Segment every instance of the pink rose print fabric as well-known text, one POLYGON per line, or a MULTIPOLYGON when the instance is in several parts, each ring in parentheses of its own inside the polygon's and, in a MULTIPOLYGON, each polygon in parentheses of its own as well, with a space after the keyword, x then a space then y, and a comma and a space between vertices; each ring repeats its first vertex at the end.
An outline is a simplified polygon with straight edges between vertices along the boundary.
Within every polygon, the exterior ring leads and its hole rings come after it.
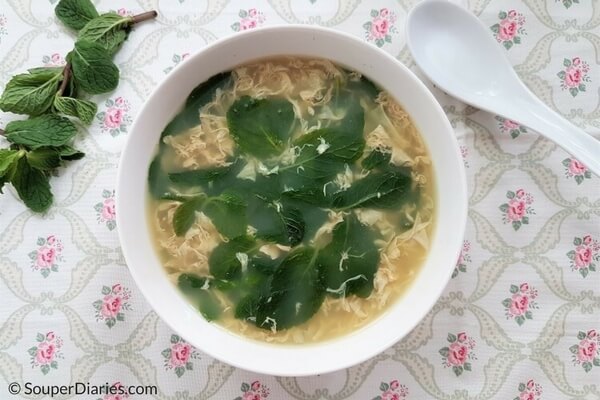
POLYGON ((582 366, 586 373, 590 371, 594 367, 600 367, 600 338, 596 330, 592 329, 587 332, 579 331, 577 337, 579 343, 571 346, 569 349, 572 354, 574 364, 582 366))
POLYGON ((123 16, 133 16, 134 14, 132 11, 128 10, 125 8, 119 8, 116 12, 118 15, 123 16))
POLYGON ((493 25, 490 28, 495 35, 496 40, 504 46, 508 51, 514 45, 521 44, 522 36, 527 34, 524 28, 525 22, 525 17, 520 13, 515 10, 510 10, 508 11, 500 11, 498 15, 500 22, 493 25))
POLYGON ((263 24, 266 19, 263 13, 255 8, 252 8, 247 10, 241 9, 238 14, 240 20, 236 22, 231 25, 231 29, 236 32, 243 31, 250 29, 255 28, 263 24))
POLYGON ((116 228, 116 219, 114 191, 110 191, 105 189, 102 193, 103 200, 94 206, 97 216, 97 220, 99 224, 105 224, 108 229, 112 231, 116 228))
POLYGON ((464 331, 455 335, 456 334, 449 333, 446 340, 450 343, 449 346, 441 348, 438 352, 443 356, 442 363, 443 366, 452 369, 456 376, 460 376, 465 371, 472 371, 472 366, 469 360, 476 360, 473 350, 475 347, 475 340, 468 336, 464 331))
POLYGON ((46 237, 38 237, 36 244, 37 244, 38 248, 28 254, 31 261, 31 266, 34 271, 39 271, 44 278, 46 278, 53 272, 58 272, 59 263, 64 261, 62 256, 63 246, 62 242, 53 235, 46 237))
POLYGON ((567 158, 562 161, 562 163, 565 168, 565 176, 568 178, 573 178, 578 185, 584 182, 585 179, 592 179, 592 174, 584 164, 573 158, 567 158))
POLYGON ((600 261, 600 241, 593 239, 589 234, 582 237, 574 237, 573 244, 576 248, 570 251, 566 254, 570 261, 570 266, 572 271, 578 271, 583 278, 587 277, 588 273, 597 271, 598 265, 600 261))
POLYGON ((107 99, 105 103, 106 110, 101 112, 96 115, 97 120, 100 121, 102 132, 108 132, 114 137, 126 132, 128 127, 132 123, 132 119, 128 112, 130 111, 130 103, 122 97, 118 97, 115 99, 107 99))
POLYGON ((8 31, 6 27, 7 25, 7 20, 5 16, 6 15, 0 14, 0 44, 2 41, 2 36, 7 35, 8 33, 8 31))
POLYGON ((528 319, 533 319, 532 309, 537 309, 538 307, 535 301, 538 295, 538 291, 527 283, 523 283, 519 285, 511 285, 510 290, 511 296, 503 300, 502 304, 505 308, 505 314, 508 319, 513 319, 518 325, 522 325, 528 319))
POLYGON ((185 372, 189 370, 193 370, 193 360, 199 359, 199 356, 195 348, 194 348, 177 335, 173 334, 170 340, 170 347, 164 349, 161 353, 164 359, 164 366, 166 370, 173 370, 178 378, 184 375, 185 372))
POLYGON ((526 192, 522 189, 519 189, 515 192, 511 191, 507 191, 506 195, 508 202, 500 205, 499 209, 503 213, 502 218, 504 223, 510 223, 515 231, 519 230, 524 225, 529 224, 529 216, 535 214, 534 210, 531 206, 533 203, 533 197, 530 193, 526 192))
POLYGON ((512 400, 540 400, 542 392, 542 387, 537 383, 530 379, 527 383, 519 383, 518 388, 519 394, 512 400))
POLYGON ((250 384, 243 382, 240 389, 243 394, 235 398, 234 400, 260 400, 268 398, 270 393, 270 389, 259 381, 255 381, 250 384))
POLYGON ((173 54, 172 61, 173 64, 163 70, 165 74, 169 73, 173 68, 189 57, 190 53, 185 52, 187 53, 177 54, 173 54))
POLYGON ((521 133, 527 133, 527 128, 509 119, 498 116, 495 117, 499 124, 499 128, 502 133, 506 133, 510 135, 512 139, 516 139, 521 133))
POLYGON ((568 9, 574 4, 580 4, 580 1, 578 0, 556 0, 556 2, 561 2, 566 9, 568 9))
POLYGON ((44 67, 56 67, 63 66, 67 63, 66 62, 62 55, 58 53, 53 53, 53 54, 49 56, 47 55, 43 56, 42 61, 44 65, 44 67))
POLYGON ((466 240, 463 242, 463 246, 451 278, 455 278, 460 274, 458 273, 463 273, 467 272, 467 264, 471 263, 471 258, 469 252, 471 248, 471 243, 466 240))
POLYGON ((62 358, 61 350, 63 343, 60 337, 56 336, 54 332, 50 331, 45 334, 39 332, 36 337, 37 344, 28 349, 28 353, 30 356, 32 368, 39 368, 41 372, 45 375, 49 373, 51 369, 58 369, 58 364, 57 359, 62 358))
POLYGON ((395 24, 397 18, 395 13, 386 8, 379 9, 381 10, 373 9, 370 11, 371 20, 362 25, 365 30, 365 37, 368 42, 372 42, 379 47, 383 47, 385 43, 392 43, 392 34, 396 34, 398 32, 395 24))
POLYGON ((564 58, 563 64, 565 68, 557 73, 557 75, 561 81, 561 90, 568 90, 571 95, 575 97, 581 92, 586 92, 586 83, 590 83, 591 80, 588 74, 590 69, 589 64, 585 61, 583 61, 578 57, 571 59, 564 58))
POLYGON ((390 382, 381 382, 379 389, 382 393, 371 400, 399 400, 406 399, 409 393, 407 388, 405 385, 401 385, 398 380, 393 380, 390 382))
POLYGON ((461 145, 460 148, 461 156, 463 160, 463 165, 464 163, 465 168, 469 168, 469 164, 468 159, 469 152, 467 147, 463 145, 461 145))
POLYGON ((132 310, 129 301, 131 297, 130 290, 117 283, 112 286, 103 286, 101 290, 103 298, 96 301, 92 304, 96 312, 96 321, 102 321, 110 328, 116 325, 117 322, 125 321, 125 311, 132 310))
POLYGON ((103 398, 99 398, 96 400, 121 400, 128 399, 130 398, 129 394, 125 392, 126 388, 119 382, 115 382, 111 387, 112 388, 111 392, 117 392, 114 394, 107 394, 102 397, 103 398))

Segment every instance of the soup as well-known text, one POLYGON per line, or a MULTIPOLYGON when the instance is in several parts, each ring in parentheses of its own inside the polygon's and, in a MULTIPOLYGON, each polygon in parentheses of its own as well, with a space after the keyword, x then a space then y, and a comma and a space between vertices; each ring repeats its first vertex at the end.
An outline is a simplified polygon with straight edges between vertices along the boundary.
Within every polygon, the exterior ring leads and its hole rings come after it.
POLYGON ((149 171, 148 213, 155 247, 168 275, 205 318, 245 337, 276 343, 305 343, 324 340, 347 334, 371 322, 399 297, 412 281, 426 257, 434 221, 434 187, 432 166, 426 147, 408 115, 391 96, 360 74, 321 59, 281 57, 256 61, 215 76, 192 90, 183 108, 165 128, 149 171))

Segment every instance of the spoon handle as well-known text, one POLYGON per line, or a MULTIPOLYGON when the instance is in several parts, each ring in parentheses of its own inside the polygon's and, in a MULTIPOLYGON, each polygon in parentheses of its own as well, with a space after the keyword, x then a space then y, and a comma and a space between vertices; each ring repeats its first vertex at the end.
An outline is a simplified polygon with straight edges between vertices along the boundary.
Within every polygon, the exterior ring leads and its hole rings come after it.
POLYGON ((504 116, 530 128, 539 132, 560 146, 569 153, 577 158, 577 160, 583 164, 596 175, 600 177, 600 142, 589 134, 574 125, 554 111, 541 101, 535 97, 522 97, 516 100, 504 116))

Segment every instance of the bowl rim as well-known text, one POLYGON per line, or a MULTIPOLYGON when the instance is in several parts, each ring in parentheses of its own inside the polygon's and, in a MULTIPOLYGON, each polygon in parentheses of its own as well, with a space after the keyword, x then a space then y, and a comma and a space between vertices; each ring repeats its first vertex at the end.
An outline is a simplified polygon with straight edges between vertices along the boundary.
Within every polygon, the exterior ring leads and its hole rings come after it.
MULTIPOLYGON (((461 244, 466 226, 468 201, 466 174, 461 160, 459 147, 452 128, 441 106, 423 82, 407 67, 387 53, 347 33, 328 28, 295 24, 263 27, 228 36, 203 47, 173 69, 166 78, 153 89, 138 112, 122 151, 117 174, 117 189, 115 194, 117 227, 123 254, 136 285, 151 307, 168 326, 201 351, 216 359, 239 368, 265 374, 280 376, 303 376, 327 373, 352 366, 376 356, 410 333, 432 309, 447 285, 453 269, 448 266, 444 276, 438 279, 434 291, 427 294, 425 304, 421 306, 418 318, 414 318, 394 335, 372 333, 373 340, 367 351, 359 347, 357 356, 342 355, 342 360, 333 362, 325 357, 320 360, 311 358, 309 363, 302 353, 310 352, 314 357, 329 347, 342 351, 344 347, 335 343, 351 343, 357 332, 372 331, 375 323, 385 318, 391 308, 402 302, 402 298, 398 299, 376 319, 357 331, 331 340, 304 345, 267 344, 240 337, 217 326, 221 333, 215 335, 228 344, 238 341, 244 342, 253 353, 264 351, 264 360, 249 362, 244 355, 234 356, 216 342, 208 343, 222 348, 212 347, 204 344, 198 334, 191 334, 184 324, 193 322, 188 310, 183 310, 187 318, 180 318, 169 312, 162 302, 164 296, 157 296, 143 275, 142 267, 136 264, 138 256, 135 246, 141 239, 132 237, 135 233, 127 214, 120 210, 132 210, 135 206, 128 203, 128 188, 127 168, 136 151, 135 140, 144 132, 139 132, 144 122, 142 116, 151 113, 157 95, 161 94, 180 73, 193 64, 200 64, 203 57, 215 49, 267 35, 285 34, 318 37, 334 36, 337 41, 350 43, 370 54, 377 53, 389 63, 393 64, 396 72, 418 89, 431 108, 432 117, 438 120, 449 141, 451 160, 456 170, 456 199, 463 206, 453 210, 457 224, 452 228, 461 244), (297 361, 282 368, 285 357, 297 357, 297 361)), ((452 250, 445 256, 454 258, 447 263, 452 265, 461 252, 458 239, 452 238, 452 250)), ((199 318, 212 327, 201 333, 208 334, 216 326, 205 321, 198 311, 192 309, 199 318)), ((238 65, 252 60, 248 58, 240 61, 238 65)), ((302 55, 296 52, 286 55, 302 55)), ((436 182, 436 192, 440 184, 436 182)), ((264 57, 258 56, 253 59, 259 59, 264 57)), ((168 280, 165 272, 164 279, 168 280)))

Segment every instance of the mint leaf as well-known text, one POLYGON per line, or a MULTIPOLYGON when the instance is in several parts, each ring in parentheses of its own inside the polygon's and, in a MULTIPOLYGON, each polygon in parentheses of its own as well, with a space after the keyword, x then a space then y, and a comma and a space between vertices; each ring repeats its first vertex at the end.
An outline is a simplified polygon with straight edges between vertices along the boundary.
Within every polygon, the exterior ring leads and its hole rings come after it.
POLYGON ((335 226, 331 242, 320 251, 318 262, 329 294, 335 297, 343 297, 354 294, 364 298, 371 294, 373 287, 373 280, 379 264, 379 252, 374 243, 375 237, 372 231, 367 227, 361 224, 355 216, 349 215, 342 222, 335 226))
POLYGON ((362 160, 361 164, 364 169, 368 170, 372 170, 376 168, 384 168, 390 164, 391 157, 391 153, 383 153, 378 150, 373 150, 366 158, 362 160))
POLYGON ((233 193, 223 193, 219 196, 209 198, 203 205, 202 210, 210 219, 220 233, 229 238, 233 238, 245 234, 247 226, 246 211, 246 204, 243 198, 233 193))
POLYGON ((278 201, 271 202, 258 199, 256 207, 249 214, 249 223, 257 230, 256 235, 259 238, 285 245, 295 246, 301 242, 304 236, 305 223, 302 215, 298 209, 282 203, 278 201))
POLYGON ((15 171, 11 179, 11 183, 15 188, 19 196, 26 206, 35 212, 44 212, 49 208, 53 200, 53 196, 50 189, 49 180, 48 176, 43 172, 30 166, 26 158, 20 158, 15 171))
POLYGON ((382 173, 373 173, 353 183, 347 190, 339 192, 335 194, 332 202, 333 208, 340 210, 348 210, 354 208, 365 208, 386 209, 395 208, 407 200, 410 194, 411 184, 411 178, 407 175, 399 172, 390 171, 382 173))
POLYGON ((63 72, 64 67, 60 66, 58 67, 36 67, 28 69, 29 74, 38 76, 40 78, 45 77, 43 78, 49 79, 53 77, 58 74, 62 74, 63 72))
POLYGON ((79 32, 78 40, 96 43, 100 45, 111 55, 115 53, 128 36, 129 26, 132 21, 132 17, 119 15, 115 13, 110 12, 101 15, 91 20, 83 26, 79 32))
POLYGON ((304 191, 309 188, 314 191, 323 190, 323 184, 344 169, 345 164, 350 164, 361 156, 365 145, 363 136, 345 135, 336 129, 325 128, 313 131, 302 136, 293 143, 299 154, 293 163, 280 168, 280 172, 285 176, 287 185, 292 189, 304 191))
POLYGON ((178 287, 185 293, 196 290, 196 289, 200 289, 206 285, 208 278, 199 276, 194 274, 184 273, 178 277, 178 287))
POLYGON ((168 194, 169 194, 169 188, 170 182, 168 174, 164 170, 161 164, 161 156, 162 155, 158 154, 151 163, 148 172, 148 188, 151 195, 155 198, 159 199, 168 194))
POLYGON ((336 113, 343 113, 344 117, 338 121, 333 121, 327 128, 335 130, 345 137, 355 140, 363 137, 364 126, 365 122, 364 117, 364 111, 360 102, 360 98, 357 94, 357 92, 350 89, 345 89, 333 95, 331 102, 336 113))
POLYGON ((27 146, 33 149, 45 146, 61 146, 69 143, 78 131, 72 122, 66 118, 50 114, 40 116, 20 121, 13 121, 6 125, 5 132, 6 139, 12 143, 27 146))
POLYGON ((196 219, 196 212, 201 205, 204 201, 204 197, 196 197, 198 198, 193 198, 179 205, 175 211, 173 218, 173 225, 174 231, 177 236, 183 236, 191 227, 194 223, 196 219))
POLYGON ((219 244, 211 253, 209 259, 209 264, 210 274, 217 279, 232 280, 237 279, 241 276, 242 270, 242 262, 245 258, 246 268, 249 259, 256 252, 259 247, 254 239, 248 236, 239 236, 227 242, 219 244), (244 257, 241 262, 240 259, 241 257, 244 257), (243 254, 243 256, 238 255, 243 254))
POLYGON ((16 169, 19 158, 23 157, 23 153, 16 150, 4 149, 0 149, 0 193, 3 193, 2 189, 3 189, 4 184, 10 181, 16 169))
POLYGON ((205 105, 213 100, 217 89, 227 87, 231 82, 231 72, 217 74, 196 87, 190 94, 187 99, 183 110, 177 114, 173 120, 166 126, 162 133, 162 137, 170 135, 175 135, 200 124, 200 109, 205 105))
POLYGON ((287 188, 280 194, 284 198, 299 201, 322 208, 330 208, 331 198, 330 193, 332 193, 336 190, 334 186, 326 186, 324 193, 323 186, 313 186, 299 185, 299 189, 287 188))
POLYGON ((318 251, 309 247, 298 247, 288 254, 274 273, 269 295, 261 298, 257 311, 256 320, 256 327, 279 331, 302 323, 308 320, 317 312, 325 297, 325 287, 317 266, 318 251))
POLYGON ((28 152, 27 153, 26 157, 29 164, 32 167, 39 170, 46 171, 54 169, 60 166, 61 160, 60 154, 55 148, 47 147, 41 147, 28 152))
POLYGON ((197 306, 201 313, 207 321, 212 321, 218 319, 222 311, 222 307, 215 295, 208 290, 208 288, 211 282, 206 277, 202 277, 192 274, 183 274, 178 277, 178 286, 190 301, 197 306))
POLYGON ((233 168, 234 164, 229 165, 229 166, 206 169, 192 170, 168 174, 168 177, 173 183, 191 186, 197 186, 205 184, 225 175, 233 168))
POLYGON ((363 76, 361 76, 359 80, 355 81, 350 80, 347 84, 347 89, 351 94, 356 95, 360 91, 366 94, 369 98, 374 99, 379 95, 380 91, 371 80, 368 79, 363 76))
POLYGON ((60 0, 55 9, 55 13, 59 20, 66 26, 77 31, 84 27, 84 25, 94 18, 98 17, 98 13, 90 0, 60 0))
POLYGON ((174 231, 177 236, 183 236, 191 227, 196 219, 196 211, 201 211, 209 217, 219 232, 230 239, 242 235, 246 232, 247 223, 246 216, 246 205, 242 198, 235 194, 231 193, 222 193, 220 196, 207 198, 203 196, 194 197, 180 204, 174 213, 173 222, 174 231))
POLYGON ((0 149, 0 176, 3 176, 12 169, 12 167, 14 164, 23 154, 17 150, 7 149, 0 149))
POLYGON ((235 318, 252 321, 255 321, 260 302, 269 295, 270 285, 272 272, 278 262, 271 260, 264 256, 262 259, 253 258, 248 266, 248 270, 239 283, 235 288, 235 292, 228 292, 229 298, 238 299, 234 312, 235 318), (268 267, 260 263, 267 260, 268 267))
POLYGON ((292 104, 286 100, 280 99, 255 99, 248 96, 243 96, 232 104, 227 112, 227 120, 230 132, 237 143, 244 152, 260 158, 267 158, 279 154, 284 150, 287 140, 291 135, 295 117, 292 104))
POLYGON ((119 78, 119 71, 115 64, 111 61, 110 55, 104 47, 100 44, 79 39, 75 44, 74 50, 70 54, 70 60, 74 77, 78 86, 85 91, 91 94, 99 94, 108 92, 113 90, 118 86, 119 78))
POLYGON ((53 106, 60 113, 77 118, 87 125, 91 124, 97 112, 97 105, 94 103, 89 101, 76 99, 71 97, 66 97, 62 96, 57 93, 54 98, 53 106))
POLYGON ((60 156, 61 160, 71 161, 75 160, 79 160, 85 156, 85 153, 82 152, 70 146, 66 145, 57 147, 56 148, 60 156))
POLYGON ((8 82, 0 99, 0 110, 21 114, 38 115, 43 113, 51 106, 54 95, 58 88, 62 75, 62 67, 60 70, 41 68, 39 69, 32 69, 29 73, 16 75, 8 82))

